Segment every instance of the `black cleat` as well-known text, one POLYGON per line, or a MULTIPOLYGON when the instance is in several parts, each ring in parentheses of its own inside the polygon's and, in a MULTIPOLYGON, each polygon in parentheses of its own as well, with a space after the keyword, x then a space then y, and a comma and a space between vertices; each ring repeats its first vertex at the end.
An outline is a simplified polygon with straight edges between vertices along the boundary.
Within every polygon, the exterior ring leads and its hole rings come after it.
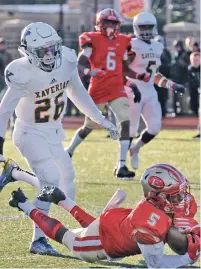
POLYGON ((73 154, 68 151, 69 157, 72 159, 73 154))
POLYGON ((19 208, 18 204, 20 201, 20 203, 24 203, 27 199, 27 198, 24 194, 22 190, 19 187, 17 191, 13 191, 11 194, 11 198, 9 200, 9 205, 12 207, 17 208, 21 211, 23 211, 19 208))
POLYGON ((133 180, 134 176, 135 176, 135 172, 131 171, 130 172, 126 166, 124 166, 120 168, 118 169, 119 170, 115 169, 114 173, 117 178, 123 180, 133 180))
POLYGON ((42 201, 51 202, 56 203, 54 204, 58 204, 61 201, 66 199, 66 197, 64 193, 58 188, 54 186, 50 187, 52 186, 45 186, 40 192, 37 198, 42 201))
POLYGON ((194 139, 200 139, 200 134, 197 134, 197 135, 192 138, 194 139))

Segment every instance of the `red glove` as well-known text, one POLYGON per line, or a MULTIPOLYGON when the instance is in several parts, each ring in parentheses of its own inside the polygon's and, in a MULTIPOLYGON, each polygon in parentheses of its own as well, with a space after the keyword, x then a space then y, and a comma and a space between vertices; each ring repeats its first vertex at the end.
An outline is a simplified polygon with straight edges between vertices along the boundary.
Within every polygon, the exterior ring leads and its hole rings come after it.
POLYGON ((150 76, 145 73, 141 74, 136 74, 136 79, 139 80, 146 82, 148 82, 150 80, 150 76))
POLYGON ((187 235, 188 243, 188 254, 190 258, 192 261, 196 261, 200 256, 200 239, 197 235, 193 235, 189 234, 187 235))

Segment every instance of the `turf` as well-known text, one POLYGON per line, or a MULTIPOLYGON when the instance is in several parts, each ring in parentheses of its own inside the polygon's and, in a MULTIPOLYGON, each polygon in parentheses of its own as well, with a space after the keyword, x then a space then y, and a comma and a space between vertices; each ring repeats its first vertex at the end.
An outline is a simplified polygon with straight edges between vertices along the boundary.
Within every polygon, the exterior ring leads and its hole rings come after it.
MULTIPOLYGON (((76 174, 76 201, 96 216, 104 206, 107 200, 110 198, 117 188, 121 188, 127 192, 127 198, 123 205, 124 207, 133 207, 137 201, 142 198, 142 192, 139 182, 140 176, 145 168, 159 162, 164 163, 169 163, 181 169, 191 183, 191 191, 199 203, 200 183, 199 184, 200 170, 200 165, 199 142, 192 139, 195 132, 187 130, 177 131, 162 131, 154 140, 141 150, 140 155, 140 167, 133 182, 128 182, 118 181, 113 175, 113 169, 115 165, 118 148, 117 143, 107 138, 105 130, 100 130, 92 133, 89 137, 76 151, 73 157, 73 162, 76 174)), ((67 257, 61 258, 33 255, 29 254, 29 245, 32 235, 32 224, 30 220, 18 211, 8 206, 8 201, 11 191, 20 186, 32 201, 36 191, 28 185, 16 182, 7 186, 1 193, 0 214, 0 229, 1 233, 0 240, 0 268, 61 268, 112 267, 137 268, 146 267, 141 255, 133 257, 126 258, 119 262, 104 262, 91 264, 75 259, 66 248, 52 241, 55 248, 63 253, 67 257)), ((5 147, 5 156, 12 158, 23 168, 28 168, 27 164, 13 145, 10 139, 10 135, 8 132, 5 147)), ((67 226, 71 228, 75 228, 79 227, 71 217, 64 211, 53 205, 50 213, 55 216, 67 226)), ((73 131, 67 131, 68 138, 64 142, 64 146, 68 145, 69 141, 73 134, 73 131)), ((193 265, 199 268, 199 262, 193 265)), ((196 217, 199 217, 199 209, 196 217)), ((169 253, 168 248, 165 252, 169 253)))

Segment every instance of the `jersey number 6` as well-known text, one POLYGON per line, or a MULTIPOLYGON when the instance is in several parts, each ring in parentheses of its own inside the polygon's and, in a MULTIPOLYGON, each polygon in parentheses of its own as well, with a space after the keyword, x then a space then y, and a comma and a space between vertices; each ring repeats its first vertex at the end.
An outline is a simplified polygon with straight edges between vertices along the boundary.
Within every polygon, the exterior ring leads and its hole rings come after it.
POLYGON ((114 71, 116 68, 116 63, 115 56, 116 58, 116 53, 112 51, 110 51, 107 53, 106 64, 106 68, 109 70, 114 71))
MULTIPOLYGON (((49 122, 49 118, 51 116, 47 114, 45 115, 43 114, 42 116, 42 113, 47 113, 48 111, 51 107, 51 99, 47 98, 48 99, 39 100, 34 103, 39 105, 35 110, 35 123, 44 123, 49 122)), ((55 97, 54 102, 55 106, 55 110, 53 118, 55 120, 57 120, 60 116, 64 108, 65 104, 65 102, 63 101, 59 101, 59 99, 63 94, 63 92, 62 92, 55 97)))

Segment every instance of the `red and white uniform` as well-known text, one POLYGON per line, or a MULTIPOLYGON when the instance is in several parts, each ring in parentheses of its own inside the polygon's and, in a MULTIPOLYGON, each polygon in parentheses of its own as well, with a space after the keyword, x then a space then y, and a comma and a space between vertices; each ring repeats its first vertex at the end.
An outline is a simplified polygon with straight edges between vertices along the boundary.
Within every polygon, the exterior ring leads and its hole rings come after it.
POLYGON ((107 36, 99 32, 86 32, 81 35, 79 39, 80 47, 83 48, 90 47, 92 52, 88 55, 90 64, 92 70, 97 68, 104 69, 106 75, 102 78, 91 77, 89 89, 89 93, 92 98, 96 104, 104 103, 115 99, 121 97, 127 97, 124 88, 124 84, 122 70, 122 61, 128 58, 126 54, 127 49, 130 45, 130 37, 126 36, 122 34, 118 34, 115 38, 111 39, 107 36))
POLYGON ((105 259, 113 260, 133 255, 142 254, 147 264, 148 268, 175 268, 187 265, 192 262, 188 255, 164 255, 164 244, 167 233, 172 224, 172 219, 165 214, 164 212, 145 200, 142 200, 134 209, 116 208, 107 210, 100 215, 100 218, 91 223, 88 227, 77 230, 67 231, 63 238, 62 243, 70 249, 76 257, 89 262, 93 262, 105 259))

